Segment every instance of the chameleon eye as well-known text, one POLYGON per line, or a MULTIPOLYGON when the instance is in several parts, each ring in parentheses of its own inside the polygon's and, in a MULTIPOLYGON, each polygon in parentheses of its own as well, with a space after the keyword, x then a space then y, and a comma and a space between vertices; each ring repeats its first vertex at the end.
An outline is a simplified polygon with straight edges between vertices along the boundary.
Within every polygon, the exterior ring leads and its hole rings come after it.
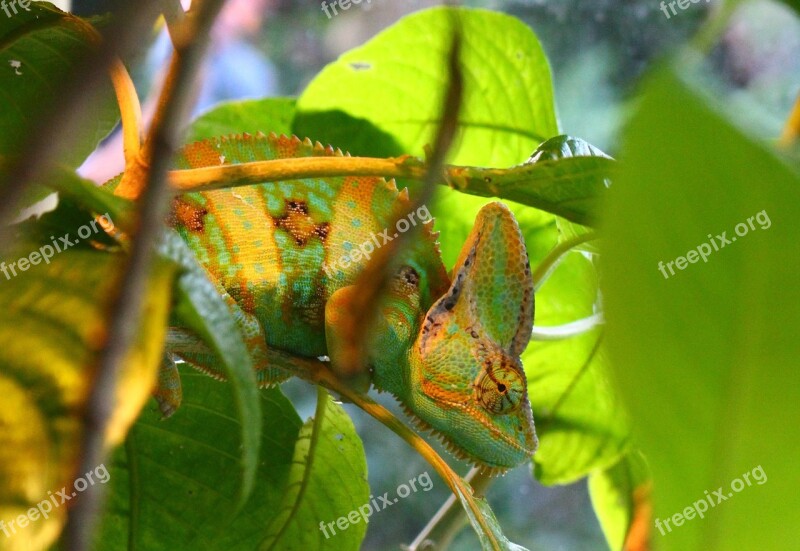
POLYGON ((513 365, 500 364, 496 365, 490 364, 478 377, 474 385, 475 398, 488 411, 495 414, 507 414, 516 410, 521 402, 525 392, 525 381, 523 376, 515 370, 513 365))

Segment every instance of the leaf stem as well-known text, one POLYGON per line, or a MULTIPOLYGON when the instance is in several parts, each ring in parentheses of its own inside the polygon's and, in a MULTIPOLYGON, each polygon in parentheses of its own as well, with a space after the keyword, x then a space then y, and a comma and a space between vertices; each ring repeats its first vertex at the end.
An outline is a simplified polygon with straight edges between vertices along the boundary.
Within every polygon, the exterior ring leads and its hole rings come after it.
POLYGON ((547 280, 554 270, 563 259, 564 255, 573 248, 583 243, 593 240, 597 238, 597 233, 591 232, 576 236, 572 238, 557 244, 547 255, 537 267, 532 275, 535 291, 539 290, 547 280))
POLYGON ((575 321, 560 325, 554 326, 534 326, 532 333, 531 340, 540 341, 555 341, 569 338, 583 334, 592 330, 605 322, 604 315, 600 312, 575 321))

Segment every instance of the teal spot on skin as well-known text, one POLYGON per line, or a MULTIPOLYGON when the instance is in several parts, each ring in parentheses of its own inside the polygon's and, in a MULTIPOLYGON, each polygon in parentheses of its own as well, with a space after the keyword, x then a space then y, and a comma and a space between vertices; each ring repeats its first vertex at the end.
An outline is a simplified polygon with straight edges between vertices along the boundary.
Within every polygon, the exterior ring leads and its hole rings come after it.
POLYGON ((255 263, 253 266, 254 269, 256 273, 262 274, 265 272, 263 264, 259 263, 255 263))
POLYGON ((251 230, 253 227, 251 222, 249 221, 244 221, 243 224, 243 228, 246 230, 251 230))
POLYGON ((349 241, 345 241, 343 244, 343 247, 345 251, 349 251, 353 249, 353 245, 349 241))
POLYGON ((355 209, 357 206, 356 202, 353 200, 349 200, 346 202, 346 206, 351 209, 355 209))
POLYGON ((325 193, 331 190, 326 186, 319 189, 319 193, 310 190, 307 195, 308 203, 311 211, 315 213, 315 216, 320 218, 322 220, 329 220, 332 215, 333 196, 329 193, 325 193))
POLYGON ((233 211, 234 214, 238 217, 244 217, 244 212, 242 209, 238 208, 234 208, 233 211))
POLYGON ((354 228, 358 228, 362 226, 362 223, 360 219, 353 219, 351 222, 351 223, 354 228))
POLYGON ((240 251, 240 247, 237 245, 233 245, 231 248, 231 252, 235 254, 238 254, 240 251))
POLYGON ((458 332, 459 330, 458 326, 456 324, 452 324, 448 327, 447 331, 448 335, 452 335, 458 332))
POLYGON ((283 203, 282 199, 274 195, 267 195, 267 207, 270 213, 274 216, 279 214, 282 207, 283 207, 283 203))

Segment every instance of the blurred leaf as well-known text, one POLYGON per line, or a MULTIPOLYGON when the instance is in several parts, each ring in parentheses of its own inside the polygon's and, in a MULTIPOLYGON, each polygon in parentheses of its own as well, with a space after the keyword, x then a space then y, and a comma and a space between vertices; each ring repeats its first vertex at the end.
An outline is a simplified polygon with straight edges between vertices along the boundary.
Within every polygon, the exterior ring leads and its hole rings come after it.
MULTIPOLYGON (((17 8, 17 13, 10 17, 0 14, 0 88, 2 92, 3 108, 0 117, 0 155, 19 155, 28 135, 42 115, 60 107, 63 84, 76 72, 82 61, 92 48, 91 22, 60 11, 50 4, 32 1, 28 9, 17 8)), ((109 79, 100 89, 91 91, 98 99, 93 110, 93 116, 85 121, 74 135, 70 136, 70 146, 59 161, 70 167, 77 167, 95 148, 99 141, 111 131, 118 119, 118 113, 109 79)), ((48 139, 45 135, 38 139, 48 139)))
POLYGON ((780 0, 780 1, 794 9, 799 15, 800 13, 800 0, 780 0))
MULTIPOLYGON (((194 120, 186 138, 186 144, 205 139, 247 132, 253 134, 259 132, 292 135, 291 124, 294 117, 296 100, 292 98, 267 98, 256 100, 240 100, 221 103, 194 120)), ((300 136, 301 140, 307 136, 300 136)))
MULTIPOLYGON (((119 256, 94 251, 66 250, 42 263, 43 245, 38 263, 22 272, 18 259, 4 258, 9 277, 0 284, 0 384, 3 400, 0 410, 0 518, 7 521, 16 518, 64 487, 70 492, 74 480, 83 473, 76 473, 83 430, 83 410, 105 335, 105 319, 120 265, 119 256), (11 261, 16 263, 17 277, 11 276, 11 261)), ((142 306, 143 324, 118 381, 116 405, 108 427, 107 440, 110 446, 120 442, 140 411, 152 388, 161 355, 168 311, 174 266, 159 261, 154 268, 142 306)), ((0 548, 10 550, 44 549, 56 538, 61 529, 66 511, 65 506, 53 509, 49 519, 40 519, 9 537, 0 539, 0 548)))
POLYGON ((689 83, 667 70, 649 80, 640 109, 627 130, 623 170, 611 192, 605 245, 606 261, 603 277, 607 308, 609 343, 619 384, 636 425, 638 440, 653 470, 655 519, 669 519, 671 531, 655 534, 660 550, 784 549, 799 537, 796 450, 800 441, 797 424, 780 422, 800 415, 800 342, 790 334, 800 323, 800 299, 797 221, 800 217, 800 179, 769 147, 754 140, 708 107, 709 100, 689 83), (674 518, 719 489, 725 500, 703 515, 675 525, 674 518), (703 245, 705 262, 695 252, 693 265, 684 256, 703 245), (754 483, 759 465, 770 482, 754 483), (731 242, 718 250, 721 240, 723 231, 731 242), (682 270, 675 261, 683 256, 682 270))
POLYGON ((240 482, 238 506, 242 505, 249 495, 255 480, 259 452, 261 421, 255 372, 240 329, 229 308, 222 298, 217 288, 209 279, 207 274, 198 264, 188 246, 173 232, 165 236, 164 252, 182 266, 184 272, 178 277, 174 313, 175 317, 204 341, 216 355, 233 393, 236 416, 240 423, 241 434, 239 475, 240 482))
POLYGON ((321 134, 312 137, 358 154, 375 154, 354 130, 354 124, 334 125, 315 124, 314 119, 340 113, 356 121, 366 121, 396 139, 399 150, 379 152, 383 155, 406 153, 421 157, 424 145, 431 142, 441 120, 442 95, 446 88, 447 72, 442 70, 450 46, 452 25, 457 22, 462 28, 461 62, 464 76, 464 103, 459 118, 459 133, 451 151, 453 163, 490 167, 506 167, 522 162, 540 142, 558 133, 549 67, 541 46, 532 31, 520 21, 504 14, 482 10, 445 8, 439 7, 415 13, 402 19, 363 45, 344 54, 320 72, 298 99, 295 129, 301 131, 310 126, 321 134), (486 56, 489 43, 491 47, 491 63, 486 56))
MULTIPOLYGON (((71 170, 60 166, 42 177, 42 180, 26 188, 28 198, 21 203, 25 208, 54 192, 58 192, 58 203, 55 210, 63 213, 73 219, 73 223, 64 226, 73 228, 81 225, 89 219, 86 213, 107 214, 115 226, 124 231, 132 230, 133 215, 132 202, 112 194, 112 186, 104 189, 81 177, 71 170)), ((45 220, 36 222, 42 229, 49 224, 56 232, 56 226, 65 223, 56 216, 50 221, 45 220)), ((32 224, 22 223, 19 228, 24 230, 32 224)), ((118 179, 111 181, 115 185, 118 179)))
MULTIPOLYGON (((615 465, 605 470, 592 473, 589 477, 588 487, 593 507, 600 523, 611 551, 623 550, 629 530, 634 519, 636 503, 634 497, 636 490, 648 484, 648 473, 646 463, 640 453, 636 452, 628 453, 615 465)), ((648 518, 648 528, 653 518, 648 518)))

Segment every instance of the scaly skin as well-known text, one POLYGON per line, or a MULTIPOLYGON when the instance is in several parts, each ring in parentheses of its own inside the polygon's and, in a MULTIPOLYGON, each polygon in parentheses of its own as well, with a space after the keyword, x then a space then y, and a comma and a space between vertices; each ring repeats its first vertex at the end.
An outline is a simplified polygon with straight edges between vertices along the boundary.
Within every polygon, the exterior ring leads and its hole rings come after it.
MULTIPOLYGON (((393 260, 393 278, 379 308, 379 320, 365 335, 366 357, 375 387, 394 394, 418 424, 439 434, 452 452, 491 469, 505 470, 529 459, 537 445, 520 355, 528 341, 532 325, 534 300, 531 274, 523 239, 512 213, 500 203, 491 203, 482 209, 449 279, 442 265, 429 214, 425 206, 409 213, 405 220, 423 228, 393 260)), ((395 237, 396 214, 410 209, 407 191, 399 192, 394 183, 375 177, 339 177, 290 181, 183 195, 175 200, 171 224, 186 241, 228 301, 241 326, 256 366, 261 385, 278 383, 292 374, 294 358, 329 356, 333 372, 340 372, 340 334, 338 330, 347 318, 350 298, 360 291, 353 284, 370 259, 365 254, 395 237)), ((190 168, 277 158, 342 154, 331 148, 273 134, 205 140, 184 147, 176 168, 190 168)), ((179 379, 170 361, 166 363, 156 395, 165 413, 170 414, 180 401, 179 379)), ((221 374, 212 355, 175 344, 171 352, 213 376, 221 374)))

